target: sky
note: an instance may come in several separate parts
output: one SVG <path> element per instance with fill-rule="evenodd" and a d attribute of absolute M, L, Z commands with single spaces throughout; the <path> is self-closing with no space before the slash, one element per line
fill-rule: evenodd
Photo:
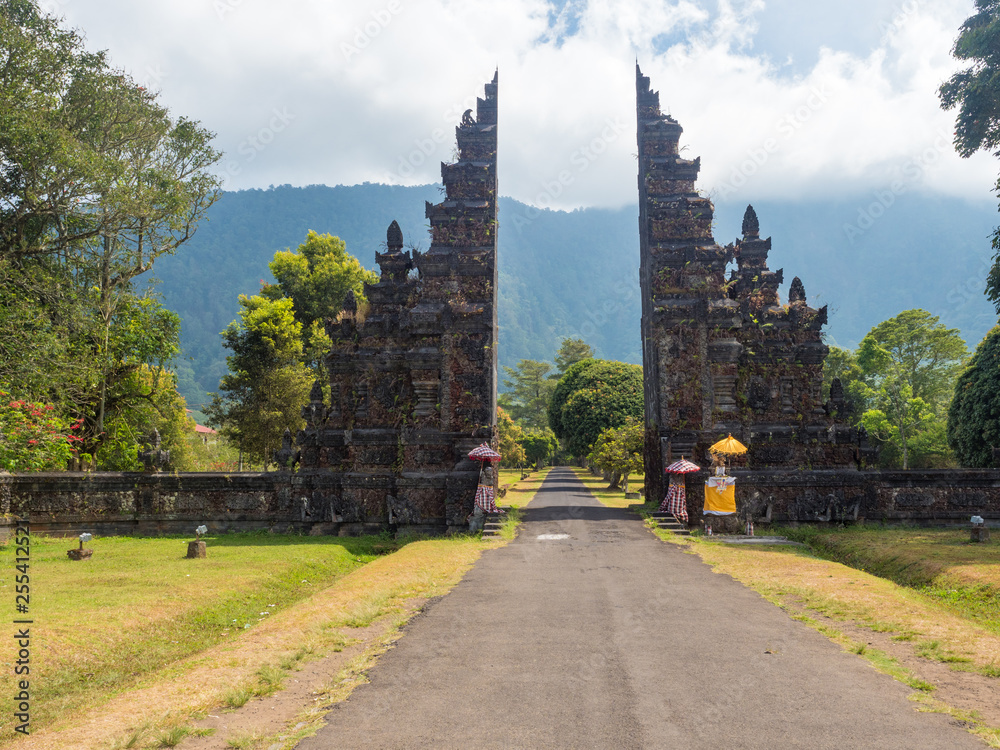
<path fill-rule="evenodd" d="M 216 143 L 226 154 L 219 168 L 228 189 L 265 188 L 270 185 L 355 184 L 367 181 L 412 185 L 439 182 L 441 163 L 454 155 L 454 127 L 499 68 L 499 177 L 502 194 L 544 208 L 619 207 L 637 202 L 634 68 L 636 59 L 659 93 L 662 107 L 681 123 L 683 156 L 703 158 L 699 187 L 718 202 L 883 196 L 913 190 L 995 204 L 996 159 L 984 153 L 961 160 L 951 147 L 955 113 L 940 110 L 936 90 L 960 65 L 949 55 L 962 21 L 972 13 L 973 0 L 551 0 L 103 0 L 44 0 L 43 6 L 86 34 L 89 47 L 109 50 L 112 62 L 155 91 L 175 115 L 196 119 L 218 134 Z"/>

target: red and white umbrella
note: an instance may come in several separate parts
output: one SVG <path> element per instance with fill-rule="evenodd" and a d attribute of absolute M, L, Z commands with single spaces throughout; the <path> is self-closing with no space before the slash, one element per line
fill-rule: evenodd
<path fill-rule="evenodd" d="M 683 474 L 695 472 L 700 470 L 700 467 L 682 457 L 680 460 L 674 462 L 665 469 L 665 473 L 676 474 Z"/>
<path fill-rule="evenodd" d="M 502 456 L 487 445 L 483 443 L 468 454 L 469 459 L 484 461 L 500 461 Z"/>

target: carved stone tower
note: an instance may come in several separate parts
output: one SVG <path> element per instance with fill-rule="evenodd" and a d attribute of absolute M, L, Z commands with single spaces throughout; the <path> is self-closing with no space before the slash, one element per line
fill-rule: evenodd
<path fill-rule="evenodd" d="M 465 456 L 478 443 L 495 441 L 497 377 L 497 76 L 478 101 L 476 117 L 468 110 L 456 130 L 459 156 L 455 164 L 441 164 L 446 200 L 425 206 L 433 238 L 428 252 L 404 251 L 403 231 L 394 220 L 387 230 L 386 251 L 375 255 L 381 271 L 379 283 L 366 286 L 367 305 L 358 305 L 351 295 L 338 321 L 328 321 L 327 330 L 333 342 L 327 361 L 330 377 L 330 406 L 324 405 L 323 384 L 318 384 L 304 413 L 308 425 L 298 438 L 301 449 L 301 480 L 311 491 L 310 511 L 324 520 L 362 530 L 398 524 L 435 530 L 461 527 L 472 508 L 480 467 Z"/>
<path fill-rule="evenodd" d="M 750 467 L 830 467 L 851 465 L 858 457 L 858 434 L 832 418 L 836 405 L 822 403 L 822 367 L 827 350 L 819 332 L 827 317 L 827 310 L 807 307 L 801 281 L 793 282 L 787 306 L 780 306 L 777 291 L 783 272 L 769 272 L 766 261 L 772 240 L 760 240 L 757 215 L 749 206 L 743 219 L 743 239 L 722 248 L 712 236 L 713 204 L 694 189 L 701 161 L 680 158 L 678 144 L 682 129 L 678 122 L 660 111 L 659 95 L 636 67 L 639 171 L 640 279 L 642 294 L 642 328 L 646 423 L 645 471 L 648 497 L 663 497 L 663 467 L 683 455 L 705 463 L 709 444 L 731 433 L 750 447 Z M 735 259 L 738 265 L 727 282 L 725 268 Z"/>

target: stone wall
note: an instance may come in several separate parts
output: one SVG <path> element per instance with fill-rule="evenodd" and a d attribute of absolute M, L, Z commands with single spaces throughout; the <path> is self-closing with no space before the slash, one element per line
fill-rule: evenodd
<path fill-rule="evenodd" d="M 338 496 L 322 483 L 332 478 L 318 473 L 277 473 L 199 474 L 47 473 L 0 476 L 1 539 L 5 541 L 11 518 L 28 518 L 35 533 L 70 536 L 86 531 L 100 536 L 131 535 L 193 534 L 195 526 L 206 524 L 212 533 L 263 530 L 309 534 L 355 535 L 390 530 L 389 518 L 380 511 L 387 491 L 411 498 L 426 490 L 424 479 L 397 478 L 391 487 L 385 478 L 372 475 L 367 489 L 375 504 L 368 515 L 313 498 Z M 982 515 L 992 526 L 1000 525 L 1000 470 L 895 471 L 735 469 L 738 508 L 759 521 L 766 518 L 772 523 L 839 523 L 872 522 L 942 525 L 967 524 L 972 515 Z M 704 471 L 687 475 L 688 512 L 694 526 L 702 521 Z M 395 506 L 394 528 L 428 532 L 443 531 L 445 526 L 402 517 L 405 507 Z M 447 490 L 447 479 L 443 477 L 429 495 Z"/>
<path fill-rule="evenodd" d="M 972 515 L 980 515 L 993 525 L 1000 525 L 1000 470 L 931 470 L 889 471 L 817 470 L 803 471 L 735 469 L 737 505 L 741 516 L 748 513 L 758 520 L 769 519 L 771 523 L 855 523 L 860 521 L 893 524 L 943 525 L 968 524 Z M 694 525 L 701 523 L 706 472 L 697 472 L 686 476 L 689 515 Z"/>
<path fill-rule="evenodd" d="M 193 533 L 196 526 L 206 524 L 213 533 L 262 529 L 280 531 L 308 531 L 321 519 L 301 502 L 307 495 L 298 484 L 298 477 L 287 472 L 227 474 L 209 473 L 155 474 L 97 472 L 93 473 L 42 473 L 0 476 L 0 499 L 5 517 L 28 518 L 35 532 L 58 535 L 74 535 L 86 530 L 101 535 L 149 535 Z"/>

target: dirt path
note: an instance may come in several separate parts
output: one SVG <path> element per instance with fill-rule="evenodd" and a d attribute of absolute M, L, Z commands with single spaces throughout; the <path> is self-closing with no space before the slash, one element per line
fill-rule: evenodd
<path fill-rule="evenodd" d="M 370 681 L 329 713 L 327 726 L 297 746 L 302 750 L 338 748 L 644 747 L 715 748 L 980 748 L 984 745 L 943 714 L 917 713 L 905 686 L 880 673 L 725 575 L 716 575 L 696 557 L 652 537 L 634 515 L 599 505 L 568 470 L 553 470 L 533 503 L 524 512 L 525 522 L 515 543 L 487 553 L 451 594 L 412 621 L 405 636 L 370 672 Z"/>

